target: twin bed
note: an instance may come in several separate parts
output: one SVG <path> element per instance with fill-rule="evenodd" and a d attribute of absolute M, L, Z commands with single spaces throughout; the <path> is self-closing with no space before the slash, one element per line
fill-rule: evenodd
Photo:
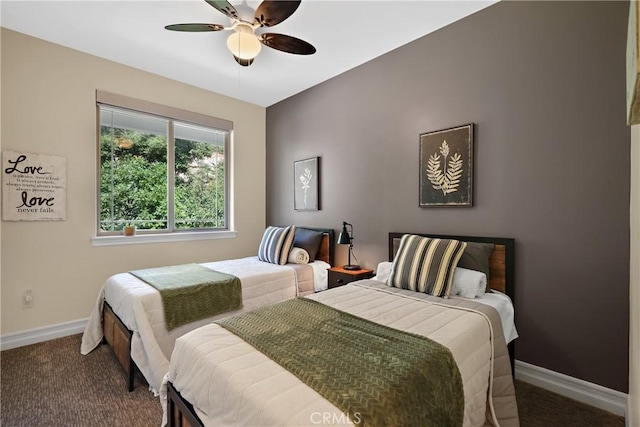
<path fill-rule="evenodd" d="M 129 391 L 134 390 L 136 371 L 142 375 L 154 393 L 159 391 L 164 376 L 169 369 L 169 361 L 176 339 L 188 332 L 223 317 L 247 311 L 296 297 L 312 294 L 327 287 L 327 270 L 332 264 L 335 238 L 333 229 L 303 228 L 308 232 L 322 236 L 313 261 L 308 263 L 289 262 L 284 265 L 262 261 L 255 257 L 251 257 L 200 264 L 215 271 L 229 274 L 239 278 L 242 290 L 242 308 L 208 317 L 168 330 L 160 294 L 155 288 L 130 273 L 117 274 L 108 278 L 102 287 L 82 338 L 81 353 L 88 354 L 104 340 L 112 348 L 117 359 L 125 371 Z"/>
<path fill-rule="evenodd" d="M 169 367 L 160 391 L 167 424 L 171 426 L 246 425 L 293 426 L 304 425 L 413 425 L 519 426 L 512 375 L 513 353 L 509 353 L 507 344 L 517 336 L 513 325 L 514 239 L 430 235 L 420 234 L 424 237 L 465 242 L 462 249 L 471 243 L 491 244 L 487 264 L 488 287 L 495 290 L 471 299 L 454 296 L 443 298 L 402 286 L 389 286 L 390 280 L 379 271 L 376 277 L 258 309 L 250 313 L 225 318 L 196 329 L 177 339 Z M 408 242 L 399 244 L 404 233 L 389 233 L 389 260 L 404 258 L 412 269 L 419 265 L 407 253 Z M 422 387 L 420 382 L 411 390 L 412 378 L 423 375 L 418 365 L 428 365 L 433 374 L 440 373 L 435 388 Z M 423 353 L 418 351 L 418 363 L 402 361 L 406 354 L 427 342 L 435 344 Z M 361 389 L 360 375 L 384 384 L 369 394 L 369 382 Z M 390 277 L 402 277 L 401 261 L 393 261 Z M 386 349 L 379 352 L 359 349 L 363 342 Z M 446 248 L 442 253 L 457 259 L 457 249 Z M 442 358 L 427 358 L 424 354 L 438 351 Z M 336 340 L 341 344 L 326 348 L 326 343 Z M 372 371 L 355 369 L 366 364 Z M 439 266 L 436 274 L 449 274 Z M 432 258 L 436 250 L 424 252 Z M 417 267 L 418 276 L 427 270 Z M 424 402 L 438 402 L 430 407 Z M 406 422 L 397 421 L 408 415 Z"/>

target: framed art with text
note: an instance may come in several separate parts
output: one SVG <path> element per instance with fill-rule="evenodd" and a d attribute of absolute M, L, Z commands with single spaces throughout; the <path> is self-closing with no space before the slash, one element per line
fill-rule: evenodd
<path fill-rule="evenodd" d="M 52 155 L 10 151 L 2 151 L 2 219 L 6 221 L 66 221 L 67 166 L 66 158 Z"/>
<path fill-rule="evenodd" d="M 319 210 L 319 157 L 314 157 L 309 159 L 299 160 L 294 162 L 294 210 Z"/>
<path fill-rule="evenodd" d="M 473 205 L 473 123 L 461 126 L 447 129 L 424 133 L 420 135 L 419 148 L 419 207 L 436 207 L 441 206 L 456 207 L 469 207 Z"/>

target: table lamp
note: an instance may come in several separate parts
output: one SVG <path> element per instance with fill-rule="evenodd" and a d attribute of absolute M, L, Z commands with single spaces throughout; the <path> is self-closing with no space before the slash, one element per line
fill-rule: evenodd
<path fill-rule="evenodd" d="M 348 270 L 360 270 L 361 268 L 360 266 L 355 264 L 351 264 L 351 256 L 353 245 L 353 225 L 343 221 L 343 227 L 338 237 L 337 244 L 344 245 L 349 245 L 348 256 L 348 264 L 343 266 L 343 269 Z M 350 228 L 350 233 L 347 229 L 348 225 Z"/>

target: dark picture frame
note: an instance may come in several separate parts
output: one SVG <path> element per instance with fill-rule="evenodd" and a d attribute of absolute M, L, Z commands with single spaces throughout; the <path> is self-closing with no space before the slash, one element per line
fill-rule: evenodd
<path fill-rule="evenodd" d="M 421 134 L 419 141 L 419 207 L 473 207 L 473 163 L 474 141 L 474 124 L 470 123 L 465 125 Z"/>
<path fill-rule="evenodd" d="M 300 211 L 315 211 L 320 210 L 320 188 L 319 184 L 320 180 L 320 157 L 313 157 L 307 159 L 299 160 L 294 162 L 294 209 Z"/>

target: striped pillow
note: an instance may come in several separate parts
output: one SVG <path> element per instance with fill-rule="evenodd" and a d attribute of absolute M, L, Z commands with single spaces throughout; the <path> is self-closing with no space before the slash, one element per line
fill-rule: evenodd
<path fill-rule="evenodd" d="M 286 264 L 293 242 L 295 234 L 295 226 L 281 227 L 277 227 L 269 226 L 265 231 L 258 252 L 258 259 L 265 262 L 282 265 Z"/>
<path fill-rule="evenodd" d="M 391 273 L 387 282 L 388 286 L 426 293 L 435 296 L 448 298 L 450 291 L 455 268 L 466 247 L 467 243 L 457 240 L 430 238 L 407 234 L 402 237 L 399 249 L 394 259 Z"/>

